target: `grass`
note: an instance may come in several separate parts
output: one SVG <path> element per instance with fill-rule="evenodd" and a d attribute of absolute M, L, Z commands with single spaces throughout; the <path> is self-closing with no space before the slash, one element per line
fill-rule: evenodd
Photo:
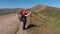
<path fill-rule="evenodd" d="M 47 22 L 45 24 L 50 28 L 57 32 L 59 32 L 60 32 L 60 19 L 58 18 L 54 18 L 52 19 L 47 19 L 43 22 Z M 60 34 L 60 33 L 59 33 L 59 34 Z"/>
<path fill-rule="evenodd" d="M 19 22 L 18 24 L 17 20 L 12 21 L 14 22 L 9 23 L 7 30 L 6 32 L 5 30 L 5 34 L 16 34 L 17 32 Z M 7 17 L 16 15 L 16 13 L 11 13 L 13 14 L 2 15 L 1 14 L 0 19 L 7 18 Z M 3 33 L 4 33 L 4 32 L 3 31 Z"/>
<path fill-rule="evenodd" d="M 33 12 L 32 15 L 32 23 L 36 25 L 38 25 L 38 27 L 34 27 L 27 30 L 28 34 L 60 34 L 60 11 L 59 10 L 55 10 L 47 9 L 46 10 L 42 10 L 40 13 L 40 11 L 36 12 Z M 47 18 L 42 18 L 42 17 L 38 15 L 41 14 L 45 16 Z M 55 11 L 55 12 L 54 13 L 54 11 Z"/>
<path fill-rule="evenodd" d="M 10 29 L 5 33 L 8 34 L 17 34 L 19 25 L 17 24 L 19 24 L 17 19 L 13 21 L 13 22 L 9 24 L 10 26 L 9 25 Z"/>
<path fill-rule="evenodd" d="M 0 15 L 0 19 L 5 18 L 7 17 L 16 15 L 16 13 L 12 13 L 12 14 Z"/>

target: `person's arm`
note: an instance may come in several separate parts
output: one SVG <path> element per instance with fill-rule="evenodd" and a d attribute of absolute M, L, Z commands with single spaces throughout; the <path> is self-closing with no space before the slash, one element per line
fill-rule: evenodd
<path fill-rule="evenodd" d="M 31 11 L 26 15 L 24 16 L 27 16 L 31 15 L 32 12 Z"/>

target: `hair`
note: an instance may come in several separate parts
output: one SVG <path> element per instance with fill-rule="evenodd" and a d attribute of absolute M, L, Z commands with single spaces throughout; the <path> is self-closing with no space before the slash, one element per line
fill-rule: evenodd
<path fill-rule="evenodd" d="M 26 12 L 26 10 L 24 9 L 22 9 L 21 12 L 24 16 Z"/>

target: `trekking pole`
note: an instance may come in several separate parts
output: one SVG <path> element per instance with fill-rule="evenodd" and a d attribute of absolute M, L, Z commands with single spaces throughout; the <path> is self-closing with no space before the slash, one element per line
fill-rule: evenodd
<path fill-rule="evenodd" d="M 32 14 L 30 15 L 31 19 L 31 25 L 32 23 Z"/>
<path fill-rule="evenodd" d="M 32 12 L 30 16 L 31 18 L 31 25 L 32 23 Z"/>

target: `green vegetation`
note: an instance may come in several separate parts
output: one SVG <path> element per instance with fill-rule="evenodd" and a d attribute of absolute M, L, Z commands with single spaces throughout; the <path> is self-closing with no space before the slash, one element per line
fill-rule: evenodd
<path fill-rule="evenodd" d="M 47 7 L 43 10 L 41 11 L 33 11 L 32 16 L 33 16 L 32 19 L 32 23 L 36 25 L 38 27 L 34 27 L 27 30 L 28 34 L 60 34 L 60 9 L 52 7 L 45 6 Z M 36 10 L 37 10 L 37 9 L 36 8 Z"/>

